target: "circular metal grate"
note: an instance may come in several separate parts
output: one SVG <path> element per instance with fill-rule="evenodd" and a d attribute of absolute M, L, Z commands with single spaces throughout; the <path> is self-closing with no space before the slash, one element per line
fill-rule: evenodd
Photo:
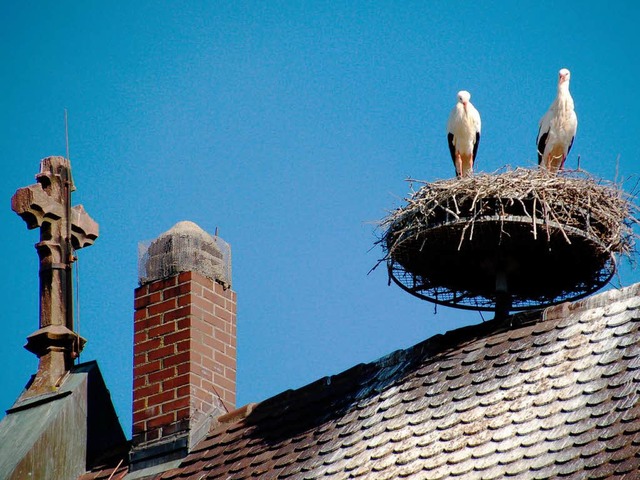
<path fill-rule="evenodd" d="M 386 249 L 393 243 L 393 250 L 386 256 L 390 278 L 403 289 L 415 296 L 438 304 L 459 308 L 490 311 L 496 309 L 496 278 L 504 279 L 511 299 L 511 311 L 537 308 L 584 297 L 600 289 L 611 279 L 616 269 L 615 258 L 598 239 L 579 229 L 554 222 L 520 215 L 485 215 L 471 220 L 463 218 L 442 219 L 437 223 L 410 234 L 399 225 L 390 227 L 387 237 Z"/>

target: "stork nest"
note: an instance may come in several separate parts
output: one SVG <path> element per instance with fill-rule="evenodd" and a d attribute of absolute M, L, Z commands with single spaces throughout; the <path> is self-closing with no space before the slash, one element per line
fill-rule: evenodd
<path fill-rule="evenodd" d="M 390 213 L 379 225 L 385 231 L 378 243 L 382 245 L 391 278 L 413 294 L 439 303 L 466 308 L 492 309 L 495 304 L 497 272 L 508 275 L 508 290 L 514 301 L 515 310 L 543 303 L 550 304 L 587 295 L 607 283 L 615 271 L 615 254 L 631 258 L 635 250 L 634 225 L 638 225 L 638 208 L 633 202 L 633 196 L 623 191 L 617 184 L 598 179 L 583 171 L 563 172 L 557 175 L 542 169 L 519 168 L 496 174 L 482 174 L 430 183 L 412 180 L 412 192 L 405 205 Z M 413 190 L 413 184 L 423 184 L 418 191 Z"/>

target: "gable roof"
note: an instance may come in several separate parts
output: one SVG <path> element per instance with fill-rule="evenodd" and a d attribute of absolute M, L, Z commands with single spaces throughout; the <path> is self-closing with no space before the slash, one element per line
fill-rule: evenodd
<path fill-rule="evenodd" d="M 6 417 L 0 421 L 0 478 L 72 478 L 92 466 L 104 463 L 106 455 L 117 454 L 127 449 L 127 443 L 111 402 L 110 396 L 96 362 L 92 361 L 74 366 L 58 389 L 49 393 L 27 398 L 20 397 L 8 411 Z"/>
<path fill-rule="evenodd" d="M 539 312 L 512 316 L 513 327 L 492 321 L 438 335 L 408 349 L 398 351 L 375 362 L 359 365 L 338 375 L 321 379 L 297 390 L 287 391 L 263 402 L 224 417 L 208 436 L 175 468 L 153 477 L 163 479 L 214 478 L 377 478 L 441 479 L 446 478 L 637 478 L 640 473 L 640 284 L 621 290 L 614 290 L 571 304 L 564 304 Z M 109 477 L 113 470 L 89 473 L 82 479 Z M 113 478 L 123 478 L 126 471 L 122 469 Z"/>

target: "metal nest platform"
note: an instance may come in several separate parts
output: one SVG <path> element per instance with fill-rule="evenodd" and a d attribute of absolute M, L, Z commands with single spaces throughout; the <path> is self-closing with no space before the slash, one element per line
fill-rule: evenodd
<path fill-rule="evenodd" d="M 585 297 L 606 285 L 616 271 L 616 254 L 632 256 L 635 238 L 633 226 L 638 223 L 636 207 L 631 197 L 615 184 L 596 179 L 585 172 L 564 172 L 556 176 L 544 170 L 518 169 L 498 174 L 482 174 L 459 179 L 443 180 L 431 183 L 411 181 L 424 184 L 418 191 L 413 191 L 405 206 L 391 213 L 381 224 L 385 231 L 380 240 L 391 280 L 413 295 L 438 304 L 459 308 L 502 312 L 531 309 Z"/>

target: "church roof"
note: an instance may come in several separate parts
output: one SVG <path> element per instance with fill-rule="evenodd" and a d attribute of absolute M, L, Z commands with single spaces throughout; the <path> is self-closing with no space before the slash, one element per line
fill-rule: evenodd
<path fill-rule="evenodd" d="M 397 351 L 370 364 L 361 364 L 335 376 L 323 378 L 298 390 L 290 390 L 224 417 L 177 467 L 154 476 L 158 479 L 340 478 L 410 479 L 497 478 L 533 479 L 538 478 L 638 478 L 640 471 L 640 283 L 622 290 L 612 290 L 575 303 L 553 306 L 546 311 L 512 316 L 512 326 L 490 321 L 438 335 L 408 349 Z M 112 468 L 87 473 L 81 479 L 126 478 L 126 468 Z"/>
<path fill-rule="evenodd" d="M 72 478 L 89 467 L 101 465 L 111 457 L 120 455 L 127 450 L 127 443 L 111 402 L 110 395 L 105 385 L 98 366 L 95 360 L 74 366 L 60 388 L 49 393 L 27 398 L 19 398 L 9 410 L 0 423 L 0 478 Z M 52 459 L 41 463 L 42 458 Z M 63 461 L 52 461 L 55 457 Z"/>

